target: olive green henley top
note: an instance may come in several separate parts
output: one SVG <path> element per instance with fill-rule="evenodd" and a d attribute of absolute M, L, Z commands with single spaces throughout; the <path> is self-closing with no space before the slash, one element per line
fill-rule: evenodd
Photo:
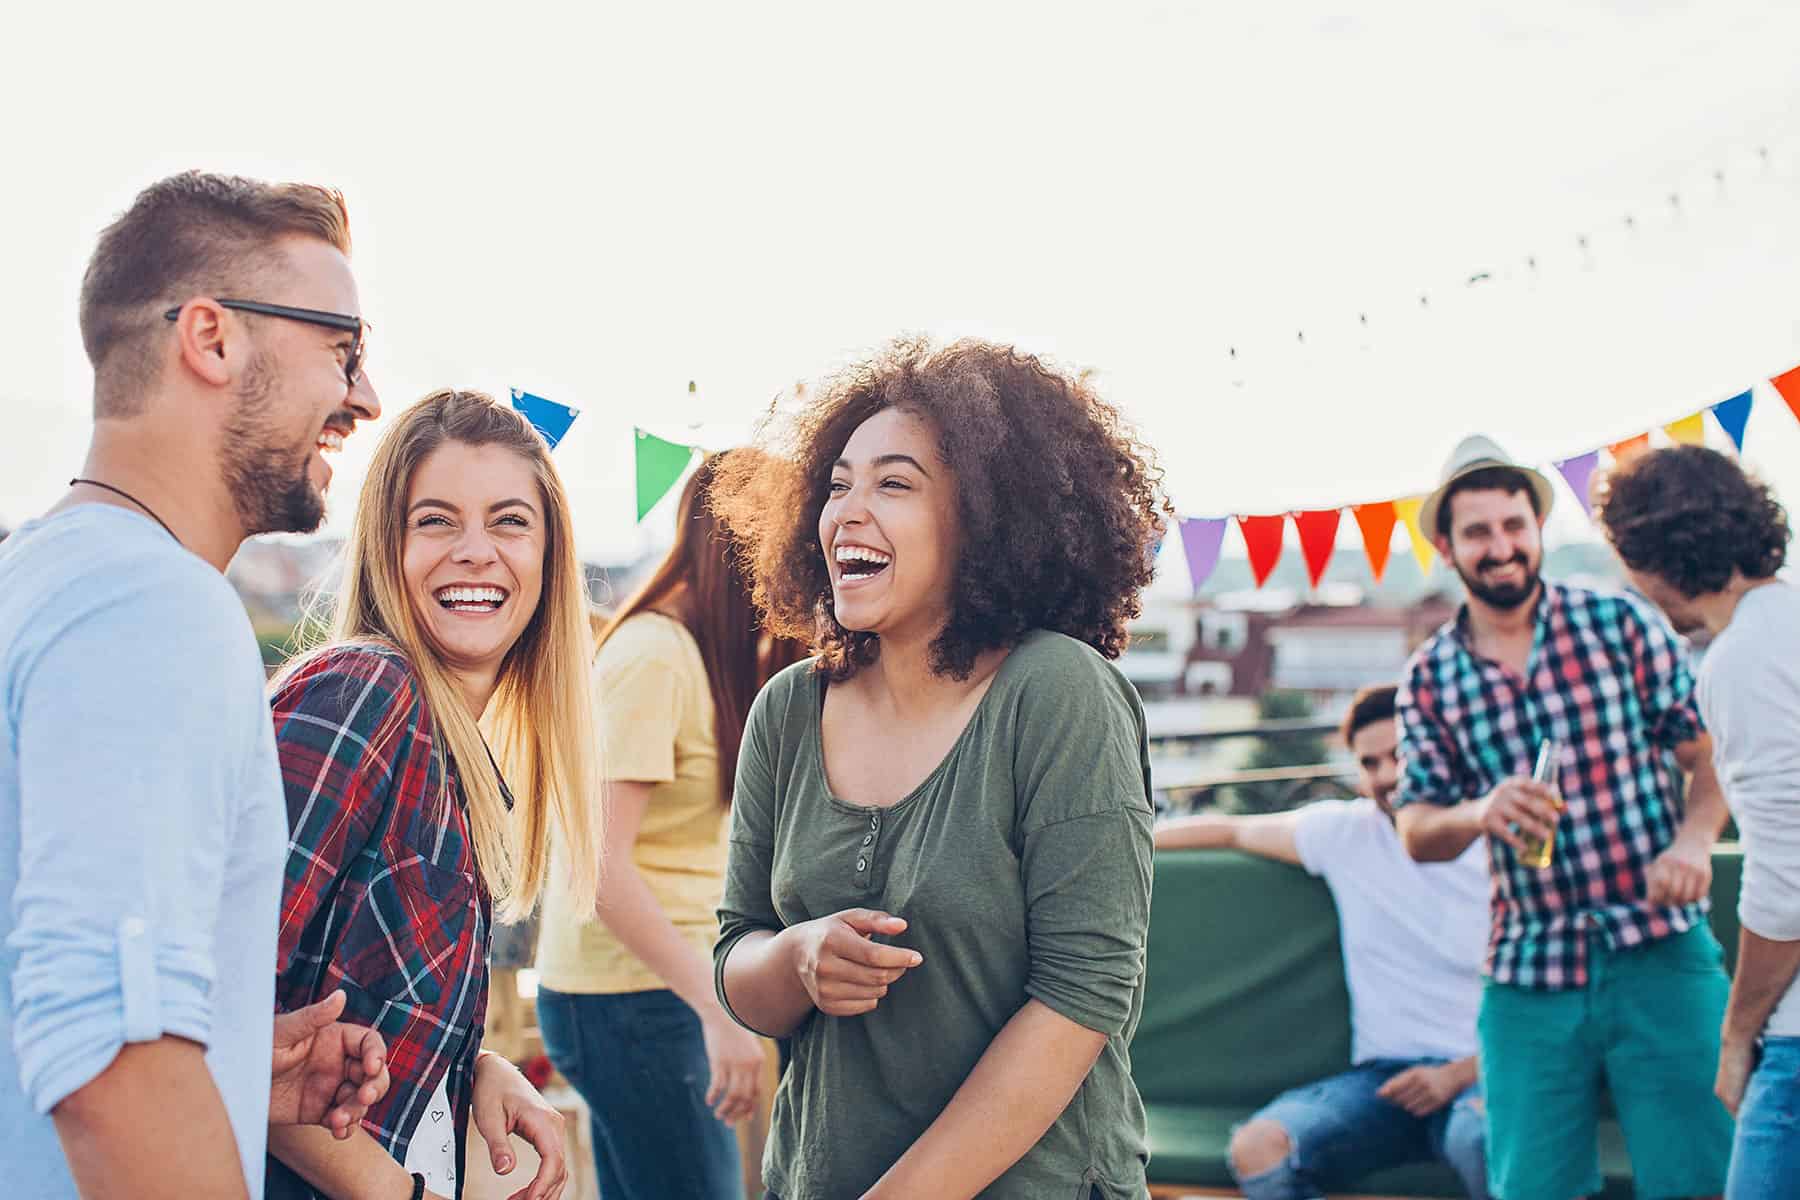
<path fill-rule="evenodd" d="M 762 1177 L 782 1200 L 853 1200 L 879 1179 L 943 1111 L 1000 1030 L 1031 997 L 1108 1040 L 1072 1102 L 1039 1141 L 981 1195 L 1019 1200 L 1084 1199 L 1094 1187 L 1109 1200 L 1142 1200 L 1147 1156 L 1144 1112 L 1129 1071 L 1128 1044 L 1141 1010 L 1153 855 L 1148 751 L 1141 703 L 1122 673 L 1089 646 L 1057 633 L 1029 633 L 1003 662 L 963 733 L 940 765 L 913 792 L 889 807 L 854 806 L 830 794 L 823 765 L 819 720 L 826 682 L 807 661 L 776 675 L 753 705 L 739 758 L 715 976 L 740 938 L 861 906 L 906 918 L 906 933 L 882 940 L 917 949 L 924 962 L 901 977 L 873 1012 L 843 1019 L 814 1011 L 792 1036 L 792 1059 L 776 1097 Z"/>

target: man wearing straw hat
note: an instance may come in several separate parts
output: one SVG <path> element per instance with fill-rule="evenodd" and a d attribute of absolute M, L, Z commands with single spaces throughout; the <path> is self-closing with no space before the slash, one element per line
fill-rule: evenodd
<path fill-rule="evenodd" d="M 1715 740 L 1715 759 L 1747 850 L 1739 906 L 1739 953 L 1724 1024 L 1715 1092 L 1738 1119 L 1727 1194 L 1735 1200 L 1788 1194 L 1800 1174 L 1800 1130 L 1791 1117 L 1800 1100 L 1800 802 L 1794 786 L 1800 751 L 1800 591 L 1776 577 L 1785 563 L 1791 536 L 1787 513 L 1766 485 L 1748 476 L 1733 458 L 1703 447 L 1685 446 L 1644 454 L 1609 480 L 1601 511 L 1602 523 L 1634 586 L 1665 612 L 1679 631 L 1707 630 L 1714 636 L 1699 672 L 1699 702 Z"/>
<path fill-rule="evenodd" d="M 1706 917 L 1712 845 L 1727 817 L 1684 648 L 1655 609 L 1635 598 L 1543 581 L 1541 530 L 1554 496 L 1545 476 L 1513 462 L 1489 439 L 1472 436 L 1459 445 L 1420 512 L 1420 524 L 1466 585 L 1468 600 L 1456 618 L 1420 647 L 1408 664 L 1398 704 L 1403 773 L 1394 802 L 1406 850 L 1422 862 L 1454 858 L 1479 836 L 1489 839 L 1493 917 L 1478 1033 L 1489 1118 L 1489 1187 L 1501 1200 L 1568 1200 L 1600 1189 L 1596 1131 L 1604 1081 L 1625 1135 L 1639 1197 L 1716 1197 L 1724 1187 L 1732 1137 L 1731 1117 L 1711 1092 L 1729 983 Z"/>

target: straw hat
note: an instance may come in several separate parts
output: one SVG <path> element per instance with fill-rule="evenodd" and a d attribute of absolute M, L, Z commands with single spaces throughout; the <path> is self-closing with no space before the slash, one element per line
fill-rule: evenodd
<path fill-rule="evenodd" d="M 1418 517 L 1420 531 L 1429 539 L 1437 536 L 1439 507 L 1451 485 L 1461 478 L 1477 471 L 1499 467 L 1517 471 L 1527 479 L 1535 495 L 1539 514 L 1547 517 L 1553 505 L 1554 492 L 1548 479 L 1534 469 L 1515 462 L 1492 440 L 1482 435 L 1473 435 L 1464 439 L 1451 454 L 1442 471 L 1440 485 L 1423 500 Z"/>

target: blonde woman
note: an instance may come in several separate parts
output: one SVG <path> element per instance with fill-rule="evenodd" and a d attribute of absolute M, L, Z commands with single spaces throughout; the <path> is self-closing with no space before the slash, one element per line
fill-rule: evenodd
<path fill-rule="evenodd" d="M 459 1196 L 470 1115 L 498 1172 L 512 1171 L 509 1132 L 532 1142 L 544 1163 L 521 1200 L 555 1200 L 564 1181 L 562 1121 L 507 1061 L 479 1050 L 488 990 L 487 946 L 493 910 L 512 920 L 530 911 L 547 888 L 566 887 L 576 904 L 592 905 L 598 865 L 592 725 L 586 682 L 592 642 L 566 495 L 543 443 L 518 414 L 481 393 L 435 391 L 403 414 L 382 440 L 361 493 L 329 643 L 287 668 L 277 685 L 272 706 L 292 832 L 279 933 L 277 1002 L 290 1009 L 341 987 L 349 996 L 347 1019 L 369 1023 L 388 1039 L 393 1086 L 354 1138 L 340 1143 L 306 1130 L 272 1131 L 268 1197 L 392 1198 Z M 548 878 L 551 834 L 571 849 L 567 878 Z"/>

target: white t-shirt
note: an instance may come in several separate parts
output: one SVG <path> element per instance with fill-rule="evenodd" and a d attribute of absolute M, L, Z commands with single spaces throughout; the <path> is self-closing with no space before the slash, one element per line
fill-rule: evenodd
<path fill-rule="evenodd" d="M 406 1171 L 424 1176 L 427 1191 L 440 1196 L 456 1196 L 456 1136 L 447 1089 L 448 1071 L 437 1087 L 410 1139 L 404 1165 Z"/>
<path fill-rule="evenodd" d="M 1294 838 L 1303 867 L 1326 882 L 1336 903 L 1351 1011 L 1354 1062 L 1435 1057 L 1455 1060 L 1476 1054 L 1476 1027 L 1490 919 L 1488 855 L 1485 839 L 1478 839 L 1454 862 L 1422 864 L 1408 856 L 1392 823 L 1370 799 L 1318 802 L 1302 810 Z"/>
<path fill-rule="evenodd" d="M 1741 926 L 1764 938 L 1782 941 L 1800 940 L 1800 592 L 1780 581 L 1749 590 L 1740 600 L 1730 623 L 1705 652 L 1698 674 L 1698 700 L 1714 746 L 1714 762 L 1743 842 L 1744 862 L 1738 910 Z M 1764 1031 L 1771 1036 L 1800 1037 L 1800 983 L 1797 979 L 1776 1007 Z"/>

